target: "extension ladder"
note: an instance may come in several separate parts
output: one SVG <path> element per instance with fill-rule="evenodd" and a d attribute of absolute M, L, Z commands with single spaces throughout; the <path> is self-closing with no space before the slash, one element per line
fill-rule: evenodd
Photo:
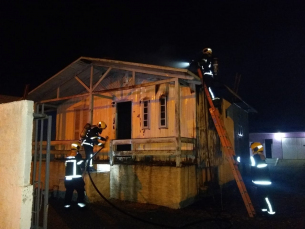
<path fill-rule="evenodd" d="M 204 82 L 201 70 L 199 69 L 198 68 L 198 72 L 201 79 L 203 88 L 210 106 L 209 110 L 215 126 L 221 142 L 221 144 L 225 153 L 225 156 L 230 165 L 232 171 L 235 179 L 243 200 L 246 208 L 248 212 L 249 217 L 254 217 L 255 213 L 255 211 L 243 180 L 238 168 L 238 166 L 234 158 L 235 154 L 235 152 L 229 138 L 223 123 L 222 119 L 220 118 L 220 114 L 218 110 L 214 105 L 206 84 Z"/>

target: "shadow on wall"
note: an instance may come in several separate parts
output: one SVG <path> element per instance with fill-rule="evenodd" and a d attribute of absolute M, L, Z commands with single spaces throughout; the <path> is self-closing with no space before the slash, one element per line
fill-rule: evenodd
<path fill-rule="evenodd" d="M 119 171 L 119 176 L 118 176 L 120 180 L 118 190 L 119 195 L 120 195 L 119 199 L 125 199 L 125 200 L 137 202 L 138 200 L 138 194 L 141 194 L 140 190 L 142 190 L 142 185 L 135 172 L 134 171 L 134 167 L 132 166 L 121 166 L 121 168 Z"/>

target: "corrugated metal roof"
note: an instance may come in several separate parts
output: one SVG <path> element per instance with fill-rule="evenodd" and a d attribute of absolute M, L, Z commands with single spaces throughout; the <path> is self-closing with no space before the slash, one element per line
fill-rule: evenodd
<path fill-rule="evenodd" d="M 100 90 L 119 88 L 123 85 L 115 85 L 116 79 L 122 78 L 126 81 L 132 77 L 132 72 L 135 72 L 137 81 L 135 82 L 149 82 L 157 80 L 161 80 L 167 78 L 182 78 L 190 80 L 194 80 L 200 82 L 200 80 L 197 76 L 186 69 L 183 69 L 168 67 L 136 63 L 113 60 L 87 57 L 80 57 L 65 68 L 37 87 L 28 93 L 27 98 L 28 100 L 32 100 L 36 102 L 44 100 L 55 99 L 58 93 L 60 98 L 76 95 L 88 92 L 84 86 L 89 88 L 90 86 L 91 66 L 93 66 L 93 85 L 95 85 L 103 76 L 110 67 L 111 69 L 109 72 L 100 83 L 100 84 L 95 87 L 94 91 L 102 91 Z M 78 78 L 84 85 L 76 79 Z"/>
<path fill-rule="evenodd" d="M 16 101 L 18 101 L 22 98 L 14 96 L 0 95 L 0 104 L 2 103 L 6 103 Z"/>

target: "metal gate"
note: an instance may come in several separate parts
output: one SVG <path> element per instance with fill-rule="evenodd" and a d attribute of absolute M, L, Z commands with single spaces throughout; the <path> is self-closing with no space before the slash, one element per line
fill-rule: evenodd
<path fill-rule="evenodd" d="M 36 105 L 36 109 L 34 115 L 34 146 L 34 150 L 32 162 L 32 174 L 33 196 L 32 216 L 31 225 L 31 229 L 47 228 L 48 210 L 49 186 L 50 147 L 51 137 L 52 116 L 45 115 L 45 110 L 44 104 Z M 45 163 L 44 172 L 42 168 L 42 163 Z M 42 177 L 43 173 L 45 175 L 45 179 L 43 181 Z"/>

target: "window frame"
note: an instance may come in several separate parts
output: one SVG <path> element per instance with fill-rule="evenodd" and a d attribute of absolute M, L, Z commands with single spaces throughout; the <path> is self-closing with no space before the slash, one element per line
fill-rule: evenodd
<path fill-rule="evenodd" d="M 141 101 L 141 110 L 142 118 L 141 116 L 142 122 L 142 129 L 150 129 L 151 117 L 151 111 L 150 100 L 147 98 L 146 98 Z M 145 115 L 146 113 L 147 115 L 147 119 L 145 119 Z M 147 112 L 145 113 L 145 108 L 147 108 Z M 144 125 L 146 120 L 147 124 L 148 125 Z M 147 106 L 144 105 L 147 103 Z"/>
<path fill-rule="evenodd" d="M 159 102 L 159 128 L 168 128 L 168 118 L 167 109 L 168 111 L 167 106 L 167 97 L 166 95 L 162 95 L 161 97 L 160 95 Z M 164 112 L 165 114 L 163 118 L 162 116 L 162 105 L 164 108 Z M 163 125 L 162 123 L 163 119 L 165 123 Z M 162 100 L 164 100 L 164 104 L 162 104 Z"/>

